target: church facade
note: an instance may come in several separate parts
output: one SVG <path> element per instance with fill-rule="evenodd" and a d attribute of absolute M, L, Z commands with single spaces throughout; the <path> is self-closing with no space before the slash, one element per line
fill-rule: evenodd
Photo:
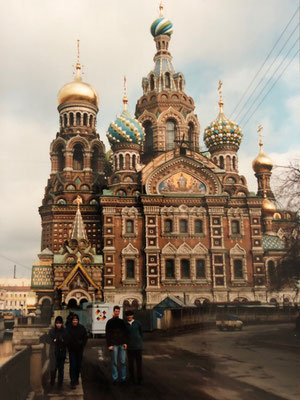
<path fill-rule="evenodd" d="M 294 215 L 289 212 L 276 210 L 270 180 L 273 163 L 264 153 L 261 141 L 258 155 L 252 163 L 258 183 L 257 195 L 249 193 L 245 177 L 239 174 L 238 153 L 243 134 L 240 126 L 225 116 L 222 95 L 222 83 L 219 84 L 219 113 L 214 121 L 205 129 L 202 137 L 193 99 L 185 94 L 185 76 L 174 69 L 169 48 L 172 31 L 172 23 L 161 15 L 150 27 L 156 47 L 153 68 L 142 81 L 143 95 L 137 101 L 135 116 L 130 115 L 125 89 L 122 114 L 109 126 L 107 136 L 112 150 L 107 151 L 96 130 L 98 99 L 96 91 L 81 79 L 81 63 L 77 61 L 75 80 L 62 88 L 58 96 L 59 130 L 50 147 L 51 171 L 40 212 L 42 223 L 41 253 L 32 270 L 32 289 L 37 293 L 37 302 L 41 304 L 46 300 L 58 307 L 79 305 L 86 301 L 107 301 L 133 308 L 144 307 L 151 308 L 172 294 L 190 304 L 200 305 L 204 303 L 258 301 L 262 303 L 295 301 L 295 291 L 290 288 L 283 293 L 270 291 L 268 269 L 274 268 L 286 251 L 285 237 L 294 229 Z M 199 145 L 203 139 L 207 150 Z"/>

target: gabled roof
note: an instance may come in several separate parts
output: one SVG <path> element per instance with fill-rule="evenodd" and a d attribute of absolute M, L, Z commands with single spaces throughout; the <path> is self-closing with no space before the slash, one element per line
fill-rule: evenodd
<path fill-rule="evenodd" d="M 162 308 L 166 309 L 173 308 L 195 307 L 196 306 L 190 303 L 186 304 L 181 300 L 178 297 L 170 295 L 171 296 L 168 296 L 154 307 L 157 308 Z"/>
<path fill-rule="evenodd" d="M 64 287 L 68 285 L 68 284 L 76 274 L 78 270 L 81 271 L 81 272 L 91 285 L 92 286 L 99 290 L 100 289 L 98 285 L 96 285 L 96 284 L 87 272 L 80 262 L 77 263 L 77 264 L 67 277 L 65 279 L 61 285 L 59 285 L 58 289 L 62 289 Z"/>

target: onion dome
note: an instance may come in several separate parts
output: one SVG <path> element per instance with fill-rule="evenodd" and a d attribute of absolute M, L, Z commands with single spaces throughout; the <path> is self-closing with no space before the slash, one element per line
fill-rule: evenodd
<path fill-rule="evenodd" d="M 141 145 L 144 139 L 145 134 L 143 126 L 141 124 L 137 119 L 133 118 L 127 109 L 128 100 L 125 92 L 123 99 L 124 109 L 120 116 L 116 118 L 116 120 L 110 123 L 107 134 L 108 139 L 111 145 L 115 143 L 127 143 L 125 142 Z"/>
<path fill-rule="evenodd" d="M 273 202 L 272 202 L 267 198 L 265 197 L 263 201 L 262 207 L 262 211 L 264 215 L 273 215 L 276 211 L 276 207 Z"/>
<path fill-rule="evenodd" d="M 61 88 L 58 94 L 58 107 L 62 104 L 69 103 L 74 103 L 78 102 L 83 103 L 88 103 L 98 107 L 99 100 L 98 99 L 98 95 L 95 89 L 89 84 L 82 81 L 81 72 L 81 65 L 79 59 L 79 42 L 78 44 L 78 60 L 77 58 L 75 77 L 74 81 L 66 84 Z"/>
<path fill-rule="evenodd" d="M 273 163 L 271 159 L 266 155 L 264 154 L 263 149 L 263 144 L 261 139 L 259 143 L 260 148 L 258 156 L 253 160 L 252 165 L 253 170 L 257 173 L 269 172 L 271 171 L 273 167 Z"/>
<path fill-rule="evenodd" d="M 170 36 L 174 32 L 172 31 L 173 25 L 170 20 L 169 20 L 162 16 L 163 7 L 161 3 L 159 7 L 160 11 L 160 17 L 153 22 L 150 29 L 152 36 L 155 37 L 161 35 L 166 35 Z"/>
<path fill-rule="evenodd" d="M 214 146 L 227 144 L 239 146 L 241 142 L 243 136 L 241 128 L 238 124 L 233 121 L 229 120 L 225 115 L 223 109 L 224 102 L 223 104 L 221 89 L 222 83 L 220 80 L 219 85 L 219 90 L 220 96 L 219 105 L 220 109 L 219 113 L 217 117 L 204 131 L 204 143 L 210 151 Z"/>

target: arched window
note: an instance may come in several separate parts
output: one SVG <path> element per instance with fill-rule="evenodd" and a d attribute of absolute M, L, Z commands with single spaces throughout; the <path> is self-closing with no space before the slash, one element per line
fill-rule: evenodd
<path fill-rule="evenodd" d="M 166 259 L 166 278 L 170 279 L 174 279 L 175 278 L 175 274 L 174 259 Z"/>
<path fill-rule="evenodd" d="M 67 125 L 67 114 L 64 114 L 64 127 L 68 126 Z"/>
<path fill-rule="evenodd" d="M 203 233 L 203 224 L 202 220 L 198 219 L 196 219 L 195 222 L 195 233 Z"/>
<path fill-rule="evenodd" d="M 174 120 L 167 120 L 166 125 L 166 149 L 167 151 L 173 149 L 174 147 L 174 141 L 176 137 L 176 124 Z"/>
<path fill-rule="evenodd" d="M 233 170 L 236 170 L 236 158 L 234 155 L 232 159 Z"/>
<path fill-rule="evenodd" d="M 241 259 L 237 259 L 235 260 L 234 261 L 234 279 L 243 279 L 243 268 L 242 261 Z"/>
<path fill-rule="evenodd" d="M 76 125 L 80 125 L 81 123 L 81 115 L 78 111 L 76 114 Z"/>
<path fill-rule="evenodd" d="M 171 87 L 171 83 L 170 74 L 171 73 L 167 72 L 165 74 L 165 86 L 166 88 L 170 88 Z"/>
<path fill-rule="evenodd" d="M 83 125 L 86 126 L 87 126 L 88 118 L 88 116 L 85 112 L 83 115 Z"/>
<path fill-rule="evenodd" d="M 226 157 L 226 170 L 231 170 L 231 158 L 228 154 Z"/>
<path fill-rule="evenodd" d="M 193 137 L 194 129 L 194 125 L 191 121 L 188 125 L 188 145 L 191 149 L 193 146 L 192 146 L 193 144 Z"/>
<path fill-rule="evenodd" d="M 153 134 L 152 123 L 149 121 L 145 121 L 145 123 L 143 124 L 145 132 L 145 152 L 149 152 L 153 150 Z"/>
<path fill-rule="evenodd" d="M 235 220 L 232 220 L 231 225 L 232 230 L 232 234 L 240 234 L 240 225 L 239 221 Z"/>
<path fill-rule="evenodd" d="M 126 222 L 126 233 L 134 233 L 134 224 L 133 220 L 131 220 L 127 219 Z"/>
<path fill-rule="evenodd" d="M 126 260 L 126 278 L 129 279 L 134 279 L 135 276 L 134 271 L 134 260 L 128 259 L 130 260 Z"/>
<path fill-rule="evenodd" d="M 272 284 L 276 284 L 277 282 L 277 272 L 275 266 L 275 264 L 273 260 L 269 260 L 267 265 L 268 269 L 268 276 L 271 283 Z"/>
<path fill-rule="evenodd" d="M 165 232 L 168 233 L 172 232 L 173 230 L 173 221 L 170 219 L 166 219 L 165 222 Z"/>
<path fill-rule="evenodd" d="M 188 231 L 188 227 L 187 220 L 185 219 L 181 219 L 180 222 L 180 233 L 187 233 Z"/>
<path fill-rule="evenodd" d="M 222 169 L 224 169 L 224 157 L 222 156 L 220 156 L 219 160 L 221 170 Z"/>
<path fill-rule="evenodd" d="M 133 155 L 132 158 L 132 166 L 134 170 L 136 167 L 136 155 Z"/>
<path fill-rule="evenodd" d="M 124 167 L 124 158 L 122 154 L 120 154 L 119 159 L 119 169 L 123 169 Z"/>
<path fill-rule="evenodd" d="M 73 126 L 74 124 L 74 115 L 75 114 L 71 113 L 70 112 L 69 117 L 70 126 Z"/>
<path fill-rule="evenodd" d="M 92 127 L 93 127 L 93 117 L 94 116 L 90 115 L 89 120 L 89 126 Z"/>
<path fill-rule="evenodd" d="M 62 127 L 63 123 L 62 116 L 60 116 L 60 127 Z"/>
<path fill-rule="evenodd" d="M 63 146 L 61 144 L 57 149 L 58 165 L 58 170 L 59 172 L 63 171 L 63 170 L 65 166 L 65 159 L 63 150 Z"/>
<path fill-rule="evenodd" d="M 196 262 L 196 278 L 198 279 L 202 279 L 206 277 L 205 274 L 205 260 L 203 259 L 197 259 Z"/>
<path fill-rule="evenodd" d="M 99 155 L 99 151 L 97 147 L 94 147 L 93 149 L 91 161 L 91 168 L 93 172 L 98 172 L 98 163 Z"/>
<path fill-rule="evenodd" d="M 154 77 L 152 74 L 150 77 L 150 89 L 151 91 L 154 90 L 155 85 L 154 81 Z"/>
<path fill-rule="evenodd" d="M 182 259 L 181 262 L 181 278 L 184 279 L 190 278 L 190 261 L 187 259 Z"/>
<path fill-rule="evenodd" d="M 73 161 L 73 169 L 76 170 L 82 170 L 83 168 L 83 149 L 81 144 L 77 144 L 74 146 Z"/>

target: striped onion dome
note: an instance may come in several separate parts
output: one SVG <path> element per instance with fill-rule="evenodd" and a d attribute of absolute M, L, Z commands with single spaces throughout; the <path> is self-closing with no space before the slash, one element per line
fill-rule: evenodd
<path fill-rule="evenodd" d="M 173 25 L 170 20 L 166 19 L 165 17 L 161 16 L 152 23 L 150 30 L 153 37 L 155 37 L 159 35 L 165 35 L 172 36 L 170 35 L 174 32 L 172 31 Z"/>
<path fill-rule="evenodd" d="M 131 116 L 127 109 L 124 109 L 121 115 L 114 121 L 110 123 L 107 134 L 108 139 L 111 145 L 115 143 L 126 142 L 130 143 L 134 143 L 140 145 L 142 144 L 145 134 L 143 126 L 141 125 L 139 121 Z"/>

